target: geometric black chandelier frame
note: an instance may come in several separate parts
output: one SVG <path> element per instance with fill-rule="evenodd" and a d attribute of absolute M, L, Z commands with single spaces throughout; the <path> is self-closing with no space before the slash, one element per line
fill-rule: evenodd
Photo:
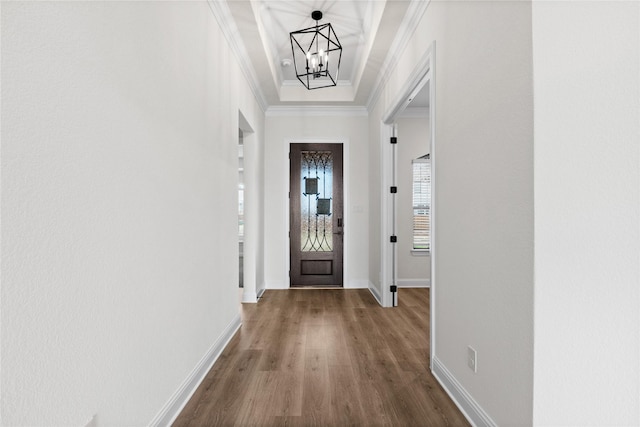
<path fill-rule="evenodd" d="M 292 50 L 294 66 L 298 80 L 309 90 L 328 87 L 337 85 L 338 76 L 342 53 L 342 47 L 330 23 L 322 24 L 317 23 L 322 17 L 322 12 L 316 10 L 310 15 L 316 22 L 315 26 L 289 33 Z"/>

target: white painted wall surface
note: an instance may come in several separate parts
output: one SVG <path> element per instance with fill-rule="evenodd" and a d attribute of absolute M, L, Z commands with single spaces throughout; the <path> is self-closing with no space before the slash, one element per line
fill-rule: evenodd
<path fill-rule="evenodd" d="M 238 313 L 237 192 L 237 151 L 238 109 L 242 110 L 260 135 L 263 131 L 262 116 L 206 2 L 2 2 L 2 278 L 1 301 L 2 372 L 2 425 L 86 425 L 95 413 L 97 425 L 146 425 L 152 420 Z"/>
<path fill-rule="evenodd" d="M 288 252 L 289 238 L 288 208 L 289 174 L 288 146 L 292 142 L 344 142 L 345 218 L 344 287 L 368 287 L 368 189 L 368 146 L 367 117 L 363 114 L 339 116 L 319 116 L 302 112 L 298 115 L 281 116 L 267 114 L 265 130 L 265 273 L 267 288 L 289 288 L 288 267 L 289 263 Z"/>
<path fill-rule="evenodd" d="M 528 425 L 532 419 L 533 373 L 533 109 L 532 95 L 531 4 L 526 2 L 450 2 L 432 1 L 389 78 L 371 120 L 371 129 L 379 125 L 381 114 L 386 111 L 432 42 L 436 42 L 435 90 L 436 94 L 435 128 L 436 196 L 434 203 L 437 219 L 435 280 L 437 313 L 435 356 L 475 404 L 498 425 Z M 475 375 L 467 366 L 467 345 L 473 346 L 478 351 L 478 371 Z"/>
<path fill-rule="evenodd" d="M 535 316 L 534 425 L 640 426 L 640 312 L 639 271 L 640 241 L 639 219 L 640 167 L 640 4 L 636 2 L 534 2 L 533 21 L 535 124 Z"/>
<path fill-rule="evenodd" d="M 398 182 L 397 205 L 397 232 L 398 236 L 397 261 L 397 277 L 399 286 L 425 286 L 430 282 L 431 266 L 430 254 L 412 254 L 413 242 L 413 207 L 412 192 L 413 178 L 412 161 L 430 152 L 430 135 L 429 116 L 422 117 L 402 118 L 396 120 L 398 141 L 397 150 L 397 178 Z"/>

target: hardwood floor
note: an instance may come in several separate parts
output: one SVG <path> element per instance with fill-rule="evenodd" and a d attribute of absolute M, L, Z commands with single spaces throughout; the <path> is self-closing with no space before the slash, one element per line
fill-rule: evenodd
<path fill-rule="evenodd" d="M 429 372 L 429 306 L 427 289 L 400 289 L 400 307 L 382 309 L 367 290 L 292 289 L 266 291 L 259 304 L 243 304 L 243 326 L 229 344 L 174 424 L 174 426 L 256 425 L 277 426 L 295 425 L 308 426 L 384 425 L 395 426 L 469 426 L 467 421 Z"/>

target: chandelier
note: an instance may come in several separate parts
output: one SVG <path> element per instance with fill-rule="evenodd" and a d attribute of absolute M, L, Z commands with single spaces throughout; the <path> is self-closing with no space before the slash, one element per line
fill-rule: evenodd
<path fill-rule="evenodd" d="M 292 50 L 294 66 L 298 80 L 309 90 L 328 87 L 336 86 L 342 53 L 342 47 L 330 23 L 318 24 L 323 15 L 321 11 L 312 11 L 311 18 L 317 22 L 315 26 L 289 33 Z"/>

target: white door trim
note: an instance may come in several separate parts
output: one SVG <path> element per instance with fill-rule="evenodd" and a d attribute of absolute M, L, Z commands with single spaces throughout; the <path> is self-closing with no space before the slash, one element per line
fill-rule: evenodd
<path fill-rule="evenodd" d="M 244 229 L 243 282 L 242 303 L 257 303 L 257 267 L 260 254 L 259 244 L 260 222 L 260 196 L 261 198 L 259 171 L 259 147 L 257 135 L 241 111 L 239 110 L 238 128 L 243 131 L 244 179 L 245 188 L 244 193 Z"/>
<path fill-rule="evenodd" d="M 392 176 L 394 167 L 393 162 L 393 148 L 390 143 L 390 139 L 393 135 L 393 124 L 385 124 L 383 121 L 380 132 L 381 138 L 380 146 L 381 196 L 382 205 L 381 214 L 381 247 L 380 249 L 381 263 L 380 275 L 382 307 L 392 307 L 393 303 L 392 298 L 392 294 L 389 288 L 394 281 L 393 273 L 394 269 L 393 244 L 389 241 L 393 228 L 393 202 L 389 189 L 392 184 L 393 178 Z"/>

